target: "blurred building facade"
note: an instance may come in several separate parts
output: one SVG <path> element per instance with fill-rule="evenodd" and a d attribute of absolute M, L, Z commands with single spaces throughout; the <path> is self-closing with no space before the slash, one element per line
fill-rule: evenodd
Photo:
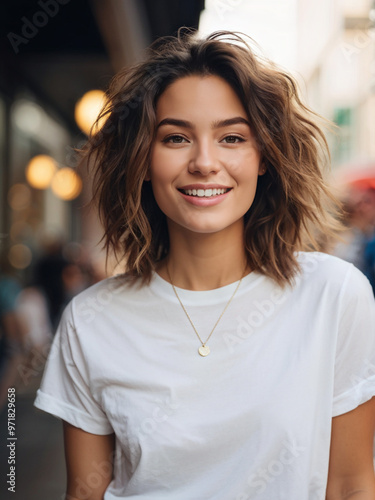
<path fill-rule="evenodd" d="M 337 133 L 329 137 L 334 166 L 371 164 L 375 161 L 375 6 L 374 0 L 317 0 L 313 2 L 306 0 L 298 0 L 298 35 L 297 70 L 302 77 L 308 102 L 312 108 L 325 117 L 333 121 L 340 127 Z"/>
<path fill-rule="evenodd" d="M 110 79 L 116 71 L 142 57 L 142 52 L 151 41 L 160 36 L 174 34 L 180 26 L 198 27 L 199 15 L 204 6 L 204 0 L 191 0 L 187 2 L 176 2 L 172 0 L 43 0 L 7 0 L 0 5 L 0 26 L 2 35 L 0 39 L 0 250 L 11 257 L 11 265 L 22 275 L 27 275 L 45 240 L 54 239 L 85 242 L 93 252 L 99 251 L 98 242 L 101 236 L 101 228 L 95 213 L 88 205 L 91 194 L 91 174 L 77 170 L 78 156 L 74 150 L 83 145 L 87 137 L 77 126 L 74 115 L 76 103 L 89 90 L 106 88 Z M 77 173 L 83 182 L 82 193 L 69 196 L 60 195 L 59 190 L 67 180 L 61 177 L 56 190 L 51 183 L 42 187 L 34 186 L 25 174 L 30 160 L 45 154 L 53 160 L 55 173 L 66 167 Z M 42 181 L 43 174 L 38 171 L 37 182 Z"/>

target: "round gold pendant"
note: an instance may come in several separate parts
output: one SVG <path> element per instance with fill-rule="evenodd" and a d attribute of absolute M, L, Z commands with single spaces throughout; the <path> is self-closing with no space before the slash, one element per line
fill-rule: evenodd
<path fill-rule="evenodd" d="M 210 349 L 207 345 L 203 345 L 199 347 L 198 351 L 200 355 L 204 357 L 208 355 L 210 353 Z"/>

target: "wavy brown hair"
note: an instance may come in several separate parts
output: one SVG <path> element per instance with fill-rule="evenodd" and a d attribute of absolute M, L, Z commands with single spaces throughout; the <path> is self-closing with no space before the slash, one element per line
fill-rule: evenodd
<path fill-rule="evenodd" d="M 198 39 L 194 32 L 180 30 L 177 36 L 160 39 L 150 47 L 143 61 L 131 67 L 124 68 L 113 80 L 107 93 L 107 104 L 102 113 L 106 120 L 104 127 L 90 138 L 85 151 L 95 165 L 94 194 L 104 228 L 104 246 L 125 260 L 128 274 L 148 282 L 156 263 L 168 255 L 169 243 L 166 218 L 156 203 L 150 182 L 145 180 L 150 160 L 150 152 L 156 128 L 156 107 L 159 97 L 169 85 L 178 79 L 192 75 L 217 75 L 230 84 L 242 102 L 267 170 L 265 175 L 259 177 L 255 198 L 244 218 L 246 254 L 250 268 L 269 276 L 280 284 L 291 283 L 299 268 L 295 251 L 306 249 L 318 249 L 318 234 L 331 234 L 337 227 L 337 202 L 324 180 L 322 173 L 329 160 L 328 146 L 323 133 L 316 123 L 316 116 L 301 102 L 296 84 L 291 76 L 255 54 L 251 48 L 239 34 L 226 31 L 214 33 L 204 39 Z"/>

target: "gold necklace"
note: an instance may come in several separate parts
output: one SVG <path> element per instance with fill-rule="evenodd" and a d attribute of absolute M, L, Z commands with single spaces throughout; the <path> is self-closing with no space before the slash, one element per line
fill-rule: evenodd
<path fill-rule="evenodd" d="M 244 276 L 245 270 L 242 275 L 232 295 L 223 310 L 215 324 L 206 340 L 207 341 L 202 341 L 202 340 L 196 328 L 185 307 L 182 302 L 172 281 L 169 270 L 167 265 L 167 270 L 168 276 L 172 286 L 174 292 L 180 304 L 188 319 L 198 338 L 201 343 L 201 345 L 198 350 L 199 354 L 204 357 L 210 354 L 210 349 L 207 343 L 223 316 L 233 299 L 235 295 L 238 290 Z"/>

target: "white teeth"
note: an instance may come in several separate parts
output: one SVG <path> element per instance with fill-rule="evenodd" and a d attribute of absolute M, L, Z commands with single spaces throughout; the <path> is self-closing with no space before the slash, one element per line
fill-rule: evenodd
<path fill-rule="evenodd" d="M 219 189 L 215 188 L 213 189 L 194 189 L 182 190 L 184 194 L 186 194 L 190 196 L 205 197 L 210 197 L 223 194 L 227 192 L 229 190 L 227 189 Z"/>

